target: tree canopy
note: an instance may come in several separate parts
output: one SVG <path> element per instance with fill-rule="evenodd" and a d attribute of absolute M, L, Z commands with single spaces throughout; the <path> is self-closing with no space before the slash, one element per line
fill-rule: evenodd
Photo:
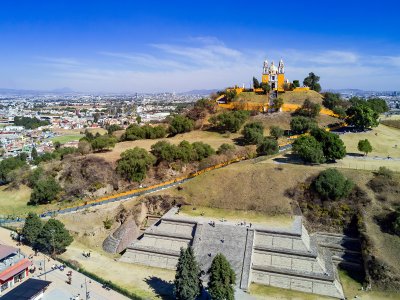
<path fill-rule="evenodd" d="M 364 152 L 365 154 L 366 155 L 371 152 L 372 152 L 372 146 L 369 141 L 368 139 L 363 139 L 365 140 L 360 140 L 358 143 L 358 149 L 360 152 Z"/>
<path fill-rule="evenodd" d="M 304 133 L 311 130 L 311 129 L 319 127 L 315 119 L 310 118 L 302 116 L 296 116 L 292 118 L 290 123 L 291 131 L 293 131 L 293 133 L 298 134 Z"/>
<path fill-rule="evenodd" d="M 321 144 L 324 156 L 327 161 L 333 161 L 343 158 L 346 154 L 346 148 L 343 142 L 338 135 L 321 129 L 313 129 L 310 134 Z"/>
<path fill-rule="evenodd" d="M 195 142 L 192 144 L 184 140 L 178 145 L 174 145 L 166 141 L 160 141 L 151 146 L 151 150 L 152 154 L 156 157 L 159 162 L 162 161 L 172 162 L 180 160 L 186 163 L 193 161 L 199 161 L 215 153 L 215 150 L 209 145 L 202 142 Z"/>
<path fill-rule="evenodd" d="M 253 77 L 253 88 L 256 89 L 260 88 L 260 84 L 257 78 L 255 77 Z"/>
<path fill-rule="evenodd" d="M 208 285 L 208 290 L 212 299 L 219 300 L 234 300 L 234 287 L 236 279 L 236 276 L 234 272 L 229 263 L 223 254 L 219 253 L 214 258 L 211 265 L 210 272 L 210 277 Z"/>
<path fill-rule="evenodd" d="M 355 185 L 341 173 L 336 169 L 331 168 L 321 172 L 314 181 L 313 184 L 315 189 L 321 197 L 325 200 L 337 200 L 344 197 L 348 196 Z"/>
<path fill-rule="evenodd" d="M 95 151 L 101 151 L 107 149 L 114 148 L 115 145 L 117 141 L 116 137 L 115 137 L 111 135 L 103 135 L 101 136 L 95 137 L 91 142 L 91 148 Z"/>
<path fill-rule="evenodd" d="M 54 219 L 49 219 L 44 225 L 37 237 L 35 244 L 37 249 L 46 253 L 51 254 L 59 254 L 65 251 L 67 246 L 71 245 L 73 238 L 65 227 L 63 223 L 58 220 Z"/>
<path fill-rule="evenodd" d="M 174 135 L 181 133 L 192 131 L 194 128 L 194 124 L 193 120 L 181 115 L 176 115 L 174 116 L 173 116 L 170 122 L 169 132 Z"/>
<path fill-rule="evenodd" d="M 278 153 L 279 149 L 278 143 L 277 140 L 273 139 L 269 137 L 264 137 L 260 143 L 258 145 L 256 150 L 258 155 L 270 155 Z"/>
<path fill-rule="evenodd" d="M 306 162 L 313 163 L 317 163 L 317 164 L 325 162 L 325 159 L 322 146 L 313 136 L 302 136 L 300 137 L 294 141 L 293 146 L 293 151 L 298 155 Z"/>
<path fill-rule="evenodd" d="M 19 155 L 21 156 L 7 158 L 0 161 L 0 184 L 3 183 L 8 183 L 9 181 L 8 174 L 12 171 L 20 168 L 24 166 L 26 166 L 26 158 L 27 157 Z"/>
<path fill-rule="evenodd" d="M 154 164 L 156 160 L 154 156 L 143 148 L 135 147 L 136 148 L 126 150 L 121 154 L 121 158 L 117 162 L 117 172 L 123 177 L 129 181 L 141 182 L 146 176 L 148 169 Z"/>
<path fill-rule="evenodd" d="M 321 86 L 319 83 L 320 77 L 316 75 L 312 72 L 310 72 L 308 76 L 304 79 L 303 83 L 304 85 L 309 87 L 312 91 L 313 90 L 317 92 L 320 92 L 321 90 Z"/>
<path fill-rule="evenodd" d="M 319 104 L 315 103 L 308 99 L 306 99 L 301 107 L 296 110 L 294 114 L 295 115 L 303 116 L 305 117 L 314 118 L 318 116 L 320 112 L 321 108 L 321 107 Z"/>
<path fill-rule="evenodd" d="M 131 141 L 145 139 L 155 139 L 162 138 L 166 136 L 166 131 L 164 127 L 159 125 L 160 126 L 153 126 L 155 127 L 148 125 L 141 126 L 134 124 L 130 124 L 121 137 L 122 142 L 123 141 Z"/>
<path fill-rule="evenodd" d="M 194 300 L 200 295 L 202 286 L 201 287 L 200 274 L 200 269 L 197 263 L 192 247 L 188 246 L 185 250 L 181 248 L 176 271 L 174 285 L 174 292 L 176 299 L 185 300 Z"/>
<path fill-rule="evenodd" d="M 34 117 L 33 118 L 27 117 L 20 117 L 16 116 L 15 118 L 14 116 L 14 125 L 17 126 L 22 126 L 27 129 L 35 129 L 42 126 L 50 125 L 50 122 L 45 120 L 39 120 L 38 118 Z"/>
<path fill-rule="evenodd" d="M 37 214 L 30 212 L 26 218 L 25 221 L 21 234 L 23 235 L 24 239 L 24 243 L 28 244 L 29 245 L 34 246 L 35 243 L 37 238 L 43 227 L 43 223 Z"/>
<path fill-rule="evenodd" d="M 37 181 L 34 185 L 33 190 L 30 197 L 29 204 L 34 205 L 42 204 L 46 204 L 50 203 L 57 198 L 58 193 L 61 191 L 61 188 L 57 181 L 51 176 L 47 176 L 49 177 L 42 178 L 38 180 Z"/>
<path fill-rule="evenodd" d="M 209 120 L 211 124 L 218 129 L 223 132 L 237 132 L 249 117 L 250 113 L 247 111 L 240 110 L 242 111 L 233 111 L 225 112 L 215 116 L 212 116 Z"/>
<path fill-rule="evenodd" d="M 356 104 L 347 109 L 346 113 L 349 117 L 347 119 L 347 123 L 363 130 L 366 128 L 375 127 L 379 126 L 378 117 L 379 119 L 379 114 L 375 111 L 366 105 L 364 104 Z"/>
<path fill-rule="evenodd" d="M 249 144 L 258 144 L 262 141 L 263 137 L 264 128 L 261 122 L 252 122 L 245 125 L 243 131 L 242 130 L 243 137 L 246 143 Z"/>

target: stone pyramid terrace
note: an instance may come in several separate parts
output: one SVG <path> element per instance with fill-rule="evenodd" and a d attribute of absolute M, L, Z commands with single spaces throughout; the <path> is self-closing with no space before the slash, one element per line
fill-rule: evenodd
<path fill-rule="evenodd" d="M 122 256 L 120 261 L 171 269 L 175 269 L 178 260 L 180 248 L 192 245 L 201 268 L 205 274 L 203 279 L 206 283 L 208 279 L 207 272 L 215 255 L 221 253 L 227 258 L 236 274 L 236 283 L 239 288 L 247 290 L 252 282 L 267 285 L 340 298 L 344 298 L 343 292 L 329 249 L 318 246 L 315 238 L 309 236 L 299 216 L 295 217 L 290 228 L 276 228 L 259 226 L 255 225 L 251 227 L 224 221 L 212 222 L 203 217 L 186 217 L 178 215 L 178 208 L 176 207 L 168 212 L 156 223 L 146 229 L 142 236 L 130 245 Z"/>

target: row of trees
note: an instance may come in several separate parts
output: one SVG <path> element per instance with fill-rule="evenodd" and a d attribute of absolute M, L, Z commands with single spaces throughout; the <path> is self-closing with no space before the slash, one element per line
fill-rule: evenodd
<path fill-rule="evenodd" d="M 63 223 L 55 219 L 50 219 L 44 223 L 37 215 L 33 213 L 29 213 L 26 219 L 21 233 L 23 238 L 23 242 L 31 246 L 35 249 L 51 255 L 59 254 L 65 251 L 67 246 L 68 246 L 73 242 L 73 238 L 65 227 Z"/>
<path fill-rule="evenodd" d="M 33 118 L 27 117 L 20 117 L 16 116 L 15 118 L 14 116 L 14 125 L 17 126 L 22 126 L 27 129 L 35 129 L 39 127 L 49 125 L 50 123 L 49 121 L 43 120 L 39 120 L 38 118 L 34 117 Z"/>
<path fill-rule="evenodd" d="M 190 246 L 185 249 L 181 248 L 180 256 L 178 261 L 174 284 L 174 293 L 176 298 L 182 300 L 196 300 L 200 295 L 203 288 L 201 278 L 201 271 L 194 254 L 192 247 Z M 217 254 L 213 260 L 209 271 L 210 277 L 208 284 L 208 291 L 212 299 L 219 300 L 234 300 L 234 287 L 236 280 L 236 276 L 227 259 L 221 254 Z"/>
<path fill-rule="evenodd" d="M 124 133 L 121 137 L 121 141 L 131 141 L 145 139 L 152 139 L 163 138 L 165 137 L 167 133 L 164 127 L 160 125 L 152 127 L 153 126 L 147 125 L 141 126 L 134 124 L 130 124 L 127 128 Z"/>

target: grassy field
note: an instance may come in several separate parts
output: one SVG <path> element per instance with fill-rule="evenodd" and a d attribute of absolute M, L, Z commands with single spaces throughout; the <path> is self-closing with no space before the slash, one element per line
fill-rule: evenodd
<path fill-rule="evenodd" d="M 55 137 L 50 139 L 53 143 L 57 141 L 61 143 L 61 144 L 65 144 L 65 143 L 73 141 L 77 141 L 85 135 L 79 134 L 73 134 L 71 135 L 64 135 Z"/>
<path fill-rule="evenodd" d="M 27 203 L 29 200 L 31 192 L 31 189 L 26 186 L 22 186 L 17 190 L 6 190 L 8 186 L 0 186 L 0 215 L 18 215 L 26 213 L 30 211 L 38 211 L 37 207 L 27 206 Z"/>
<path fill-rule="evenodd" d="M 268 97 L 267 95 L 257 94 L 253 92 L 242 92 L 244 93 L 240 93 L 235 100 L 235 102 L 246 101 L 246 102 L 263 103 L 268 103 Z"/>
<path fill-rule="evenodd" d="M 61 135 L 74 135 L 83 133 L 86 129 L 87 130 L 95 135 L 97 132 L 103 135 L 104 134 L 108 131 L 102 128 L 90 128 L 72 129 L 68 129 L 56 128 L 52 130 L 52 131 Z"/>
<path fill-rule="evenodd" d="M 291 216 L 285 215 L 272 216 L 268 216 L 264 213 L 257 212 L 253 211 L 243 211 L 222 209 L 188 205 L 183 205 L 179 213 L 182 215 L 197 217 L 203 217 L 209 219 L 219 220 L 224 219 L 231 222 L 240 222 L 244 220 L 248 223 L 251 222 L 254 224 L 257 224 L 274 227 L 289 227 L 292 225 L 293 219 Z"/>
<path fill-rule="evenodd" d="M 357 147 L 359 140 L 364 139 L 368 139 L 373 147 L 373 151 L 367 155 L 370 156 L 374 156 L 387 157 L 388 155 L 392 157 L 400 158 L 400 129 L 389 127 L 381 124 L 372 130 L 364 132 L 354 133 L 348 133 L 340 135 L 340 137 L 345 144 L 348 153 L 352 153 L 363 154 L 358 151 Z M 396 149 L 395 145 L 398 145 Z"/>

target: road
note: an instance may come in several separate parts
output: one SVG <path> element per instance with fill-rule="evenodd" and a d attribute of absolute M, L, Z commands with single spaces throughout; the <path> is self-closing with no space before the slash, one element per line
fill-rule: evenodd
<path fill-rule="evenodd" d="M 36 271 L 29 276 L 32 278 L 38 278 L 43 280 L 47 280 L 52 282 L 44 295 L 43 300 L 68 300 L 75 299 L 84 300 L 88 299 L 93 300 L 127 300 L 130 299 L 112 290 L 107 290 L 103 288 L 101 284 L 78 272 L 67 267 L 62 271 L 58 269 L 52 270 L 52 266 L 60 263 L 41 253 L 38 254 L 38 256 L 34 256 L 34 251 L 29 247 L 24 245 L 16 246 L 16 242 L 11 239 L 9 230 L 0 227 L 0 243 L 3 244 L 19 248 L 27 257 L 31 255 L 34 257 L 31 260 L 36 267 Z M 71 284 L 67 284 L 67 274 L 70 270 L 72 272 L 72 276 Z M 86 289 L 89 293 L 89 298 L 85 297 Z"/>

